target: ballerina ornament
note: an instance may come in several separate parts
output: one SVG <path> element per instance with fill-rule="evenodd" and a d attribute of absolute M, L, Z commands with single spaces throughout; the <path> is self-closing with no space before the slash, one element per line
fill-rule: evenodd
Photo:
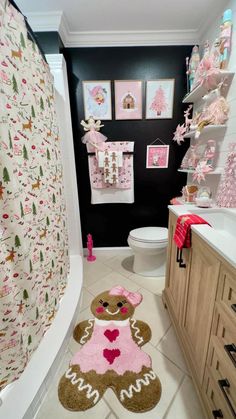
<path fill-rule="evenodd" d="M 100 120 L 95 121 L 93 117 L 91 115 L 86 122 L 82 119 L 81 124 L 86 132 L 82 139 L 81 139 L 84 144 L 89 144 L 93 147 L 100 151 L 104 151 L 105 147 L 105 142 L 108 138 L 99 132 L 100 128 L 104 126 L 105 125 L 102 125 Z"/>

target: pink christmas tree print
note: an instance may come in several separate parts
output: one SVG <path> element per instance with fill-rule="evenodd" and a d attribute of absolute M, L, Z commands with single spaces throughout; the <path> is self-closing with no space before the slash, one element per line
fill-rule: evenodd
<path fill-rule="evenodd" d="M 150 107 L 150 110 L 153 110 L 158 116 L 162 114 L 160 113 L 167 110 L 167 103 L 164 90 L 163 89 L 161 85 L 156 91 L 156 92 Z"/>
<path fill-rule="evenodd" d="M 235 144 L 232 148 L 227 157 L 224 173 L 218 189 L 216 198 L 216 202 L 219 207 L 233 208 L 236 207 L 236 151 L 234 151 Z"/>

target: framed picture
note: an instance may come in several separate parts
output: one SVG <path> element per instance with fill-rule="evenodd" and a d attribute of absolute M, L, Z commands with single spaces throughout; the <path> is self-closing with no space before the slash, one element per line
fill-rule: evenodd
<path fill-rule="evenodd" d="M 127 120 L 142 119 L 142 81 L 138 80 L 117 80 L 114 82 L 115 90 L 115 120 Z"/>
<path fill-rule="evenodd" d="M 95 119 L 108 120 L 112 120 L 111 96 L 111 81 L 83 81 L 83 91 L 84 109 L 85 119 L 88 119 L 91 115 Z"/>
<path fill-rule="evenodd" d="M 169 155 L 169 145 L 149 145 L 148 147 L 147 145 L 146 164 L 146 168 L 166 168 L 168 167 Z"/>
<path fill-rule="evenodd" d="M 173 109 L 174 89 L 175 79 L 160 79 L 156 80 L 147 81 L 146 86 L 146 119 L 171 119 L 173 116 Z"/>

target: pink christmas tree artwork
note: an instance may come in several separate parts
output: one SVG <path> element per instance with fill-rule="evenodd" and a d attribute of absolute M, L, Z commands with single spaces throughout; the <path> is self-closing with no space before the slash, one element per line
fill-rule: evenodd
<path fill-rule="evenodd" d="M 167 108 L 168 108 L 164 90 L 163 89 L 161 85 L 156 91 L 156 92 L 150 107 L 150 110 L 155 111 L 158 116 L 162 114 L 161 113 L 167 110 Z"/>

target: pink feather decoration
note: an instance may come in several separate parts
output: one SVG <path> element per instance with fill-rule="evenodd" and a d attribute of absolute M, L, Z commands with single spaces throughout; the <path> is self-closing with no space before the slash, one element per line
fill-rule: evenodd
<path fill-rule="evenodd" d="M 193 84 L 193 89 L 199 85 L 203 85 L 209 90 L 216 86 L 218 82 L 218 77 L 220 73 L 220 70 L 214 66 L 214 62 L 212 58 L 212 57 L 207 56 L 202 58 L 196 72 Z"/>

